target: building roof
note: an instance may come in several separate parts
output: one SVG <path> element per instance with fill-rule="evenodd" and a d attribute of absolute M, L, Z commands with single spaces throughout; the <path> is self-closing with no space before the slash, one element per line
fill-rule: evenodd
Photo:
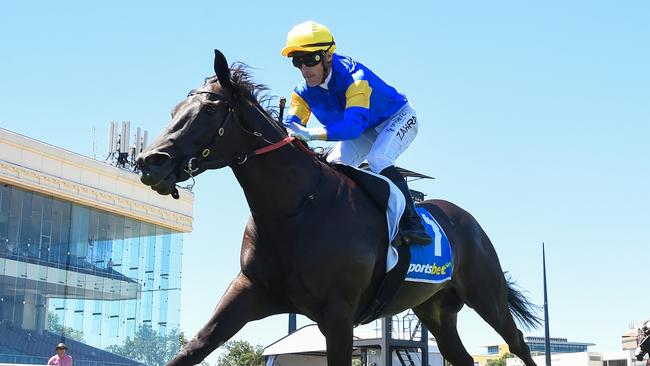
<path fill-rule="evenodd" d="M 263 356 L 286 354 L 313 354 L 326 355 L 326 340 L 318 328 L 317 324 L 309 324 L 298 329 L 294 332 L 279 339 L 264 349 Z M 362 327 L 354 328 L 354 340 L 374 338 L 371 331 Z M 430 339 L 429 342 L 429 352 L 440 353 L 436 342 Z"/>
<path fill-rule="evenodd" d="M 263 355 L 266 356 L 270 355 L 289 354 L 314 353 L 326 353 L 326 345 L 325 338 L 321 333 L 316 324 L 311 324 L 302 327 L 290 334 L 281 338 L 264 349 Z"/>
<path fill-rule="evenodd" d="M 551 344 L 555 345 L 560 344 L 574 345 L 587 346 L 591 346 L 595 345 L 594 343 L 576 342 L 570 342 L 565 338 L 558 338 L 550 337 L 549 339 Z M 524 339 L 526 343 L 530 343 L 534 342 L 537 343 L 541 342 L 545 342 L 545 337 L 526 336 L 528 337 L 524 337 Z"/>
<path fill-rule="evenodd" d="M 192 228 L 194 195 L 186 190 L 179 190 L 180 199 L 176 200 L 160 195 L 141 183 L 139 175 L 112 166 L 103 162 L 0 128 L 0 183 L 10 184 L 26 190 L 37 192 L 69 201 L 158 225 L 182 232 L 189 232 Z"/>

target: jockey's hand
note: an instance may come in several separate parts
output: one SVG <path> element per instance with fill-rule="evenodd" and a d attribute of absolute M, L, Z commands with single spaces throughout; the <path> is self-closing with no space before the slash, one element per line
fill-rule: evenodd
<path fill-rule="evenodd" d="M 307 128 L 297 123 L 292 122 L 287 128 L 288 135 L 296 138 L 302 141 L 306 142 L 314 140 L 327 140 L 327 134 L 325 128 Z"/>

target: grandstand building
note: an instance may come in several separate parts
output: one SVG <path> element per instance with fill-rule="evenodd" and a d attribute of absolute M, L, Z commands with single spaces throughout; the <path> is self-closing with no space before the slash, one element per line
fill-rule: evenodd
<path fill-rule="evenodd" d="M 181 189 L 179 200 L 161 196 L 141 183 L 137 174 L 4 130 L 0 128 L 0 363 L 46 364 L 58 342 L 65 341 L 75 361 L 75 366 L 134 365 L 139 363 L 104 351 L 109 346 L 122 344 L 128 337 L 132 338 L 140 327 L 149 326 L 159 334 L 166 335 L 179 328 L 183 233 L 191 231 L 193 195 Z"/>

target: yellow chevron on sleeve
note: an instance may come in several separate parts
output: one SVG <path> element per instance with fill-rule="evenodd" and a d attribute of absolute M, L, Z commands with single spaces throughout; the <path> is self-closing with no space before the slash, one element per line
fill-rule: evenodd
<path fill-rule="evenodd" d="M 309 106 L 301 96 L 294 92 L 292 92 L 290 102 L 290 106 L 289 115 L 293 115 L 299 118 L 303 126 L 307 124 L 308 119 L 309 119 L 311 114 L 311 110 Z"/>
<path fill-rule="evenodd" d="M 349 86 L 345 93 L 346 99 L 346 109 L 352 107 L 360 107 L 368 109 L 369 107 L 372 90 L 367 80 L 356 80 Z"/>

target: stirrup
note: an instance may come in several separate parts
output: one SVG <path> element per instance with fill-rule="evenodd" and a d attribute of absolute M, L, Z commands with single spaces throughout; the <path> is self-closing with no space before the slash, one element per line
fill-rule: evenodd
<path fill-rule="evenodd" d="M 396 248 L 401 246 L 403 245 L 407 245 L 403 239 L 401 233 L 398 233 L 391 243 L 392 246 Z"/>
<path fill-rule="evenodd" d="M 426 245 L 432 242 L 433 239 L 424 231 L 415 231 L 407 230 L 405 231 L 400 231 L 401 244 L 406 245 Z"/>

